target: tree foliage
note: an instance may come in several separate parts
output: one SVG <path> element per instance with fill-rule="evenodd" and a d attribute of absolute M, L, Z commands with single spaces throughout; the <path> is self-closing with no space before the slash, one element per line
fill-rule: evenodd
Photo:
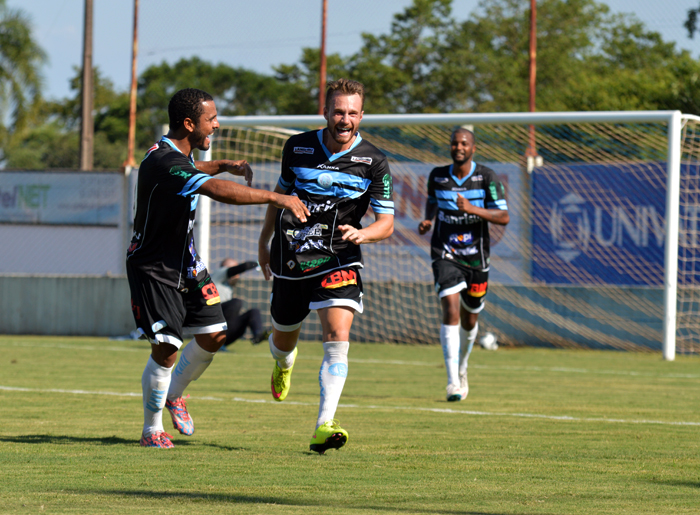
<path fill-rule="evenodd" d="M 354 55 L 327 55 L 327 80 L 345 77 L 364 82 L 367 92 L 365 111 L 369 113 L 506 112 L 527 111 L 529 98 L 529 2 L 518 0 L 481 0 L 466 20 L 454 19 L 451 0 L 414 0 L 409 7 L 396 14 L 387 34 L 363 34 L 362 46 Z M 677 109 L 687 113 L 700 114 L 700 62 L 646 27 L 632 15 L 614 15 L 604 3 L 594 0 L 537 0 L 537 111 Z M 318 110 L 320 53 L 317 48 L 304 48 L 298 63 L 278 65 L 271 76 L 221 63 L 213 64 L 196 57 L 150 66 L 140 76 L 138 86 L 137 149 L 148 149 L 167 120 L 167 103 L 175 91 L 188 86 L 206 90 L 214 96 L 220 115 L 315 114 Z M 80 75 L 77 69 L 71 97 L 55 102 L 41 102 L 39 68 L 45 56 L 31 40 L 29 25 L 20 13 L 8 10 L 0 0 L 0 38 L 16 37 L 13 41 L 25 41 L 20 51 L 0 40 L 0 85 L 3 93 L 13 98 L 16 115 L 12 122 L 15 134 L 5 150 L 8 166 L 36 167 L 77 167 L 80 112 Z M 127 93 L 116 91 L 111 83 L 95 72 L 96 167 L 118 168 L 125 158 L 129 101 Z M 30 130 L 19 130 L 29 111 L 43 121 Z M 689 11 L 686 26 L 692 38 L 700 8 Z M 14 33 L 5 28 L 3 20 L 14 20 Z M 25 63 L 10 67 L 7 62 Z"/>
<path fill-rule="evenodd" d="M 46 55 L 32 37 L 30 20 L 23 11 L 8 8 L 5 0 L 0 0 L 0 127 L 4 141 L 7 136 L 5 122 L 10 121 L 9 132 L 20 130 L 26 126 L 41 98 L 42 79 L 41 68 L 46 62 Z"/>

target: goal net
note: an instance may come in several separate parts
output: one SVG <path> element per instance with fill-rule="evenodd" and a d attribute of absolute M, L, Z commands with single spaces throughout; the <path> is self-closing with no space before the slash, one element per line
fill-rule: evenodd
<path fill-rule="evenodd" d="M 553 347 L 659 351 L 671 360 L 674 352 L 694 353 L 700 351 L 698 233 L 700 182 L 697 163 L 700 144 L 697 119 L 667 112 L 630 113 L 550 113 L 494 115 L 365 115 L 361 127 L 362 136 L 387 154 L 394 180 L 395 234 L 381 243 L 362 246 L 364 258 L 365 312 L 354 319 L 352 338 L 359 341 L 437 343 L 441 318 L 439 302 L 434 292 L 428 235 L 418 236 L 417 226 L 423 218 L 428 174 L 434 167 L 450 163 L 449 136 L 458 125 L 473 129 L 478 144 L 474 160 L 495 170 L 505 186 L 511 221 L 507 227 L 491 226 L 492 253 L 486 306 L 480 317 L 480 332 L 493 331 L 501 345 L 536 345 Z M 273 190 L 279 176 L 282 147 L 290 135 L 326 125 L 321 116 L 291 116 L 287 117 L 223 117 L 209 157 L 247 160 L 255 171 L 254 187 Z M 216 269 L 226 256 L 239 261 L 257 260 L 257 243 L 266 208 L 262 206 L 232 206 L 211 202 L 206 255 L 210 269 Z M 257 270 L 243 275 L 235 293 L 251 307 L 259 308 L 269 324 L 269 294 L 271 287 Z M 680 171 L 680 195 L 671 210 L 681 217 L 668 220 L 668 190 L 670 169 Z M 311 316 L 303 323 L 302 338 L 318 339 L 321 333 L 317 317 Z M 533 139 L 538 157 L 525 158 L 526 150 Z M 666 243 L 669 238 L 679 241 L 674 254 Z M 665 265 L 670 255 L 679 273 Z M 362 225 L 374 220 L 369 212 Z M 676 118 L 678 136 L 671 132 Z"/>

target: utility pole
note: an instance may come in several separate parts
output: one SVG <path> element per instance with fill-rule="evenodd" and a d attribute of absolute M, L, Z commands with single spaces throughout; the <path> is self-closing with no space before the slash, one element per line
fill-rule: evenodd
<path fill-rule="evenodd" d="M 92 64 L 93 42 L 93 0 L 85 0 L 83 61 L 81 101 L 82 99 L 81 114 L 80 169 L 82 170 L 89 171 L 93 169 L 93 163 L 94 125 L 92 112 L 94 103 L 93 98 L 93 69 Z"/>
<path fill-rule="evenodd" d="M 318 114 L 323 114 L 325 104 L 326 76 L 326 35 L 327 13 L 327 0 L 322 0 L 322 23 L 321 36 L 319 86 L 319 109 Z"/>
<path fill-rule="evenodd" d="M 134 158 L 135 142 L 136 111 L 137 99 L 137 66 L 138 44 L 138 20 L 139 0 L 134 0 L 133 28 L 131 80 L 130 97 L 129 123 L 128 130 L 127 157 L 123 169 L 132 168 L 136 165 Z"/>
<path fill-rule="evenodd" d="M 536 109 L 536 56 L 537 38 L 536 21 L 537 17 L 536 12 L 536 0 L 531 0 L 530 23 L 529 69 L 529 111 L 534 113 Z M 543 164 L 542 158 L 537 154 L 535 126 L 530 124 L 529 129 L 529 143 L 525 154 L 526 158 L 527 173 L 531 173 L 534 168 Z"/>

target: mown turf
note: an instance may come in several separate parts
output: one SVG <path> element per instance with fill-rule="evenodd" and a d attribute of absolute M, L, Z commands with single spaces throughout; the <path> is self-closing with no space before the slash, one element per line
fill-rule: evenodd
<path fill-rule="evenodd" d="M 142 449 L 138 444 L 142 423 L 140 378 L 149 353 L 148 344 L 100 339 L 0 336 L 0 404 L 3 413 L 0 434 L 0 513 L 106 513 L 381 514 L 700 513 L 700 359 L 680 356 L 675 362 L 663 362 L 660 355 L 532 349 L 475 350 L 470 361 L 470 397 L 462 403 L 445 402 L 445 374 L 439 346 L 351 344 L 348 378 L 337 417 L 350 436 L 347 446 L 320 456 L 307 450 L 318 409 L 318 370 L 323 350 L 319 343 L 301 343 L 290 395 L 284 403 L 273 402 L 269 390 L 272 362 L 266 347 L 239 341 L 230 353 L 220 353 L 204 376 L 190 386 L 188 405 L 197 429 L 191 438 L 171 432 L 176 447 L 172 450 Z M 165 428 L 172 429 L 166 412 Z"/>

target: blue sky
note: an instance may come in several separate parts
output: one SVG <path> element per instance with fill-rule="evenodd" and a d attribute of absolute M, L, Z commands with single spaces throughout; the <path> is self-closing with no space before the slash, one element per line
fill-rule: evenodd
<path fill-rule="evenodd" d="M 271 75 L 273 65 L 294 63 L 299 60 L 302 48 L 318 46 L 320 41 L 321 0 L 256 0 L 252 2 L 236 2 L 229 0 L 210 0 L 201 4 L 190 0 L 140 0 L 138 70 L 144 70 L 149 65 L 195 55 L 211 62 L 221 62 Z M 47 98 L 61 98 L 69 95 L 69 80 L 74 74 L 73 67 L 81 64 L 84 0 L 7 0 L 8 7 L 21 9 L 31 16 L 36 39 L 49 55 L 49 63 L 44 70 Z M 94 46 L 93 63 L 122 91 L 130 85 L 133 0 L 110 1 L 94 0 Z M 348 2 L 328 0 L 327 52 L 346 56 L 360 49 L 362 32 L 377 34 L 388 32 L 394 15 L 412 4 L 411 0 L 355 0 Z M 691 51 L 693 57 L 700 58 L 700 35 L 690 41 L 682 25 L 688 9 L 700 6 L 700 0 L 602 0 L 615 12 L 634 13 L 649 28 L 661 33 L 663 38 Z M 465 20 L 478 4 L 477 0 L 453 0 L 453 14 L 459 20 Z"/>

